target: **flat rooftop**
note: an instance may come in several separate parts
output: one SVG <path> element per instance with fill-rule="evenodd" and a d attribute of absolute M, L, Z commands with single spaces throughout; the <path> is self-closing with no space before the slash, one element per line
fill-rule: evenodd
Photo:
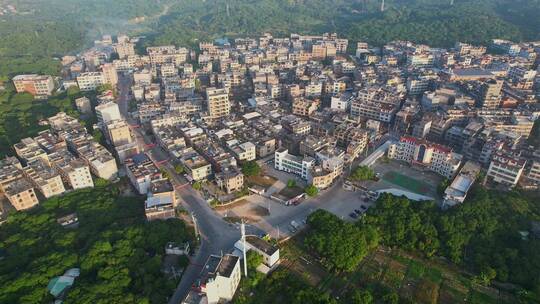
<path fill-rule="evenodd" d="M 275 252 L 279 250 L 277 246 L 274 246 L 260 238 L 256 236 L 246 236 L 246 242 L 255 247 L 266 254 L 270 256 L 274 254 Z"/>

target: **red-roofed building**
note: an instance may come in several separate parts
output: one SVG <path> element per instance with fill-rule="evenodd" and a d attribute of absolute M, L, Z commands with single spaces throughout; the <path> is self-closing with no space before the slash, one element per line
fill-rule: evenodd
<path fill-rule="evenodd" d="M 405 136 L 400 139 L 399 143 L 390 146 L 388 152 L 388 157 L 399 160 L 405 161 L 409 163 L 424 166 L 437 173 L 449 179 L 453 177 L 459 168 L 462 159 L 462 155 L 455 153 L 448 147 L 430 142 L 426 140 L 410 136 Z"/>

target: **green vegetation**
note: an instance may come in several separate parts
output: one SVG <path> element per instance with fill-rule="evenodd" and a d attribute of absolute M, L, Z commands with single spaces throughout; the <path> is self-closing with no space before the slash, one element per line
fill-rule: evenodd
<path fill-rule="evenodd" d="M 373 180 L 375 177 L 375 173 L 372 169 L 367 166 L 359 166 L 354 169 L 349 178 L 352 180 L 358 181 Z"/>
<path fill-rule="evenodd" d="M 23 138 L 31 136 L 36 136 L 38 132 L 48 129 L 48 125 L 40 125 L 39 121 L 54 115 L 59 112 L 63 111 L 72 116 L 79 117 L 79 113 L 75 109 L 74 100 L 84 95 L 79 90 L 70 90 L 54 95 L 45 101 L 41 100 L 34 100 L 33 96 L 27 93 L 16 93 L 12 83 L 7 83 L 6 91 L 0 92 L 0 158 L 9 153 L 12 146 Z M 91 119 L 86 124 L 91 125 Z M 90 97 L 92 94 L 84 94 Z"/>
<path fill-rule="evenodd" d="M 261 172 L 261 168 L 256 161 L 248 161 L 242 165 L 242 172 L 245 176 L 249 177 L 250 176 L 255 176 L 260 174 Z"/>
<path fill-rule="evenodd" d="M 186 172 L 184 166 L 180 164 L 174 166 L 174 169 L 177 174 L 182 174 Z"/>
<path fill-rule="evenodd" d="M 202 189 L 202 182 L 200 181 L 196 181 L 192 184 L 192 188 L 198 191 Z"/>
<path fill-rule="evenodd" d="M 437 193 L 442 196 L 444 193 L 446 189 L 450 184 L 450 181 L 446 178 L 440 182 L 437 186 Z"/>
<path fill-rule="evenodd" d="M 259 280 L 254 283 L 250 280 L 242 279 L 239 290 L 233 300 L 233 304 L 260 304 L 280 303 L 303 304 L 307 303 L 330 304 L 338 303 L 326 293 L 322 292 L 317 289 L 312 287 L 303 279 L 284 269 L 278 269 L 272 273 L 269 277 L 263 279 L 259 274 Z M 257 294 L 257 296 L 250 295 L 251 292 Z"/>
<path fill-rule="evenodd" d="M 296 186 L 296 180 L 292 179 L 289 179 L 287 182 L 287 187 L 290 188 L 295 188 Z"/>
<path fill-rule="evenodd" d="M 370 209 L 360 226 L 376 229 L 381 236 L 383 244 L 421 253 L 428 257 L 436 255 L 444 256 L 478 274 L 475 281 L 487 285 L 492 279 L 518 284 L 538 294 L 540 290 L 540 279 L 536 274 L 540 272 L 540 239 L 531 236 L 525 239 L 521 237 L 519 231 L 530 231 L 531 222 L 540 219 L 540 207 L 538 197 L 516 191 L 505 193 L 485 190 L 479 186 L 475 186 L 464 204 L 443 212 L 432 202 L 414 203 L 405 198 L 399 198 L 384 194 L 380 197 L 375 208 Z"/>
<path fill-rule="evenodd" d="M 46 288 L 50 279 L 63 274 L 69 268 L 77 267 L 81 269 L 81 276 L 77 278 L 64 303 L 163 303 L 176 287 L 177 280 L 167 279 L 161 271 L 161 265 L 165 245 L 168 241 L 183 242 L 193 240 L 192 232 L 179 220 L 173 219 L 149 222 L 145 220 L 142 200 L 137 197 L 118 197 L 118 189 L 113 186 L 75 191 L 65 195 L 47 200 L 31 211 L 14 213 L 0 229 L 0 249 L 6 254 L 0 265 L 0 303 L 49 303 L 53 301 Z M 67 229 L 56 222 L 57 218 L 74 212 L 78 215 L 79 227 Z"/>
<path fill-rule="evenodd" d="M 316 196 L 319 192 L 318 188 L 313 185 L 308 185 L 304 190 L 304 191 L 308 196 L 312 197 Z"/>
<path fill-rule="evenodd" d="M 133 0 L 110 1 L 100 0 L 91 1 L 75 0 L 67 2 L 62 0 L 40 1 L 12 0 L 19 13 L 0 16 L 0 76 L 31 72 L 58 74 L 59 64 L 55 57 L 81 50 L 102 34 L 128 33 L 146 35 L 145 45 L 156 44 L 172 44 L 188 46 L 197 46 L 198 42 L 224 36 L 233 37 L 271 32 L 275 35 L 286 35 L 292 32 L 318 34 L 325 32 L 335 32 L 349 39 L 366 41 L 378 45 L 397 39 L 404 39 L 436 46 L 448 47 L 459 41 L 475 43 L 486 43 L 493 38 L 507 38 L 515 40 L 534 40 L 540 38 L 540 22 L 537 17 L 540 13 L 540 0 L 461 0 L 451 6 L 445 1 L 426 0 L 386 1 L 387 10 L 382 14 L 379 10 L 380 1 L 317 0 L 306 2 L 302 0 L 267 0 L 261 1 L 239 0 L 178 1 L 167 0 L 157 1 Z"/>
<path fill-rule="evenodd" d="M 308 217 L 308 222 L 310 229 L 304 242 L 307 248 L 315 251 L 321 258 L 321 262 L 329 269 L 333 271 L 351 271 L 355 269 L 363 258 L 366 256 L 369 250 L 377 247 L 378 243 L 379 237 L 376 231 L 372 229 L 361 229 L 349 223 L 342 221 L 336 216 L 326 211 L 321 210 L 317 210 Z"/>

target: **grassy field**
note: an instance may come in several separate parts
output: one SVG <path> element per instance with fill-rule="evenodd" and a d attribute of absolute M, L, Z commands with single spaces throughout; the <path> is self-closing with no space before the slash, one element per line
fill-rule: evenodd
<path fill-rule="evenodd" d="M 350 290 L 354 288 L 389 289 L 395 290 L 402 298 L 409 299 L 416 303 L 441 303 L 445 304 L 456 303 L 515 303 L 516 299 L 510 295 L 493 288 L 476 285 L 472 282 L 472 276 L 456 266 L 439 259 L 428 260 L 406 252 L 381 247 L 364 259 L 355 272 L 335 274 L 327 272 L 321 264 L 303 248 L 302 240 L 303 236 L 301 234 L 283 244 L 282 249 L 283 266 L 305 279 L 312 285 L 321 290 L 330 292 L 334 297 L 342 297 Z"/>
<path fill-rule="evenodd" d="M 385 181 L 396 185 L 402 187 L 415 193 L 424 195 L 430 191 L 431 186 L 423 182 L 407 176 L 394 171 L 391 171 L 384 174 L 382 178 Z"/>

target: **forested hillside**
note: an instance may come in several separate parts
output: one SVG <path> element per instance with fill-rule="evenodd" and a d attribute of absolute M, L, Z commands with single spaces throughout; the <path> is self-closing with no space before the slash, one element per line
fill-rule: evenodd
<path fill-rule="evenodd" d="M 285 35 L 292 32 L 307 33 L 337 32 L 342 36 L 355 40 L 362 40 L 379 45 L 395 39 L 405 39 L 444 47 L 453 45 L 457 40 L 476 43 L 484 43 L 493 38 L 500 37 L 518 41 L 540 39 L 540 0 L 455 0 L 452 6 L 449 1 L 437 0 L 386 0 L 386 10 L 380 13 L 380 1 L 376 0 L 208 0 L 204 1 L 186 0 L 124 0 L 116 1 L 94 0 L 89 1 L 77 0 L 0 0 L 0 8 L 12 4 L 17 10 L 0 16 L 0 76 L 26 72 L 49 72 L 57 69 L 57 64 L 49 58 L 82 49 L 102 34 L 111 33 L 143 34 L 147 36 L 145 44 L 164 43 L 196 45 L 198 40 L 226 36 L 253 35 L 268 31 L 276 35 Z"/>

